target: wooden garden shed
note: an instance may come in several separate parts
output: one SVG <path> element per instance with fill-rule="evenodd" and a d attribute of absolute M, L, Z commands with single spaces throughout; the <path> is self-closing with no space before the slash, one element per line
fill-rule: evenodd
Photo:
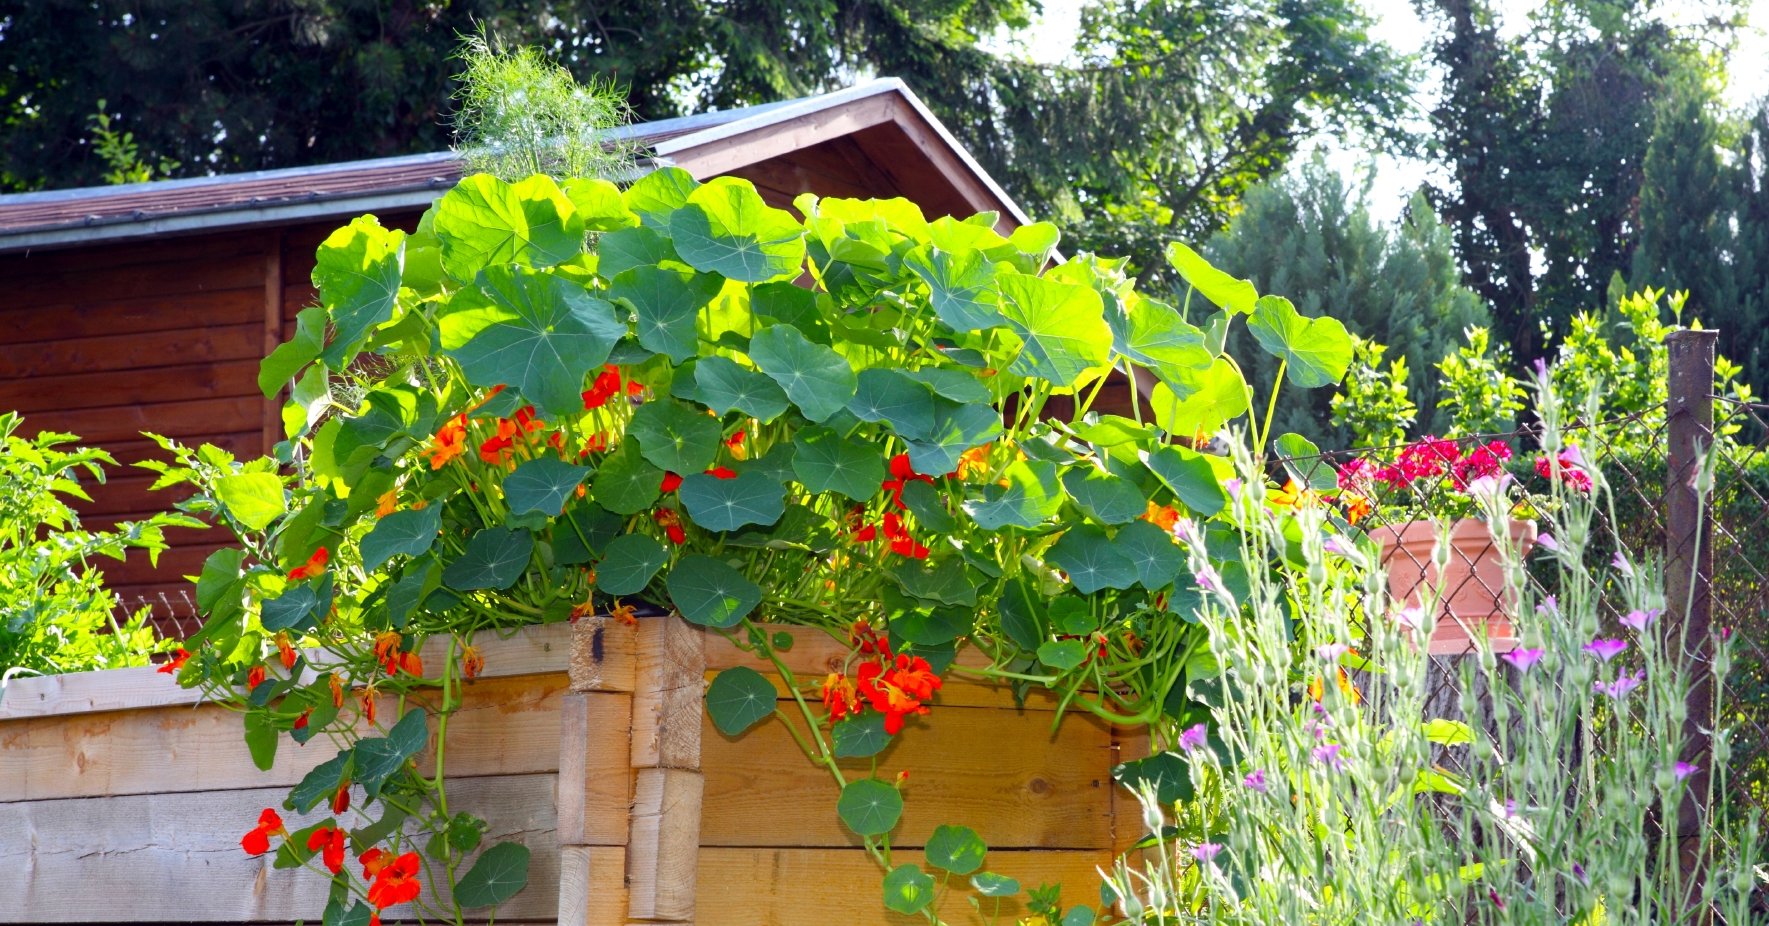
<path fill-rule="evenodd" d="M 462 166 L 451 152 L 182 180 L 0 196 L 0 409 L 23 412 L 26 431 L 63 430 L 109 450 L 125 465 L 157 452 L 138 432 L 149 429 L 189 443 L 212 442 L 242 456 L 258 456 L 280 437 L 276 402 L 266 400 L 255 385 L 259 360 L 292 331 L 296 313 L 315 299 L 310 280 L 315 248 L 332 229 L 359 214 L 375 213 L 384 223 L 411 229 L 424 209 L 458 180 Z M 747 178 L 774 205 L 786 208 L 798 193 L 864 198 L 907 197 L 931 216 L 996 211 L 1004 231 L 1027 221 L 1023 213 L 901 81 L 882 79 L 826 95 L 636 125 L 623 130 L 644 151 L 644 166 L 676 165 L 701 178 L 727 174 Z M 111 584 L 131 606 L 146 600 L 163 621 L 185 613 L 184 580 L 223 539 L 217 532 L 185 532 L 154 569 L 142 555 L 108 569 Z M 148 492 L 152 474 L 126 468 L 94 490 L 86 524 L 100 527 L 169 506 L 173 498 Z"/>

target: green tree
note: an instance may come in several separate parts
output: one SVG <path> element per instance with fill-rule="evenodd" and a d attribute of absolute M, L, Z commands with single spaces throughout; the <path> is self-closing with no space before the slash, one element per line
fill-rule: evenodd
<path fill-rule="evenodd" d="M 1467 327 L 1487 324 L 1488 315 L 1480 299 L 1459 282 L 1450 231 L 1437 221 L 1421 197 L 1416 197 L 1403 217 L 1392 226 L 1376 221 L 1367 208 L 1368 184 L 1357 188 L 1317 158 L 1280 180 L 1255 188 L 1246 197 L 1242 214 L 1207 244 L 1206 254 L 1219 269 L 1252 281 L 1260 290 L 1290 297 L 1305 315 L 1330 314 L 1355 334 L 1387 346 L 1386 360 L 1398 363 L 1424 431 L 1437 427 L 1438 377 L 1433 365 L 1455 347 Z M 1296 431 L 1327 447 L 1348 447 L 1355 429 L 1347 423 L 1331 423 L 1330 397 L 1324 393 L 1302 397 L 1281 408 L 1272 432 Z M 1240 342 L 1230 346 L 1252 382 L 1269 383 L 1276 374 L 1276 362 Z"/>

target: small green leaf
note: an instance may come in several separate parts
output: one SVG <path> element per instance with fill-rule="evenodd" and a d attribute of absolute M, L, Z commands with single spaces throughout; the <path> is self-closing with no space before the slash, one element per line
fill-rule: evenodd
<path fill-rule="evenodd" d="M 694 366 L 695 398 L 719 414 L 724 415 L 735 409 L 762 422 L 772 421 L 785 411 L 789 403 L 785 392 L 766 374 L 746 368 L 724 356 L 708 356 L 700 359 Z"/>
<path fill-rule="evenodd" d="M 807 490 L 816 493 L 831 491 L 837 492 L 854 501 L 866 502 L 878 494 L 886 473 L 885 463 L 876 445 L 858 440 L 843 437 L 833 430 L 812 427 L 801 430 L 794 438 L 793 471 Z"/>
<path fill-rule="evenodd" d="M 971 883 L 981 896 L 998 898 L 1014 896 L 1020 892 L 1021 886 L 1019 882 L 1012 878 L 990 872 L 978 872 L 972 876 Z"/>
<path fill-rule="evenodd" d="M 1228 497 L 1218 478 L 1217 471 L 1203 455 L 1188 448 L 1160 446 L 1140 454 L 1142 461 L 1187 507 L 1200 516 L 1209 517 L 1221 511 L 1227 505 Z"/>
<path fill-rule="evenodd" d="M 445 566 L 442 575 L 442 582 L 450 588 L 461 591 L 510 588 L 522 574 L 530 561 L 534 546 L 534 535 L 525 529 L 489 528 L 475 532 L 469 539 L 466 549 L 461 556 Z"/>
<path fill-rule="evenodd" d="M 656 265 L 664 261 L 680 261 L 667 237 L 650 227 L 634 227 L 617 230 L 600 236 L 596 250 L 598 259 L 597 273 L 605 279 L 611 279 L 626 271 L 636 267 Z"/>
<path fill-rule="evenodd" d="M 737 666 L 720 672 L 709 686 L 706 695 L 707 710 L 716 728 L 726 736 L 737 736 L 773 714 L 776 708 L 777 691 L 771 683 L 758 672 L 747 667 Z"/>
<path fill-rule="evenodd" d="M 920 912 L 933 901 L 935 881 L 916 865 L 906 864 L 897 867 L 887 874 L 883 881 L 884 902 L 886 907 L 895 912 L 908 915 Z"/>
<path fill-rule="evenodd" d="M 1337 471 L 1321 453 L 1317 445 L 1300 434 L 1286 433 L 1275 439 L 1274 444 L 1291 478 L 1316 491 L 1331 491 L 1338 488 Z"/>
<path fill-rule="evenodd" d="M 1447 746 L 1471 744 L 1475 739 L 1473 728 L 1464 722 L 1439 718 L 1424 722 L 1421 727 L 1429 741 L 1435 744 Z"/>
<path fill-rule="evenodd" d="M 902 486 L 901 502 L 915 517 L 921 528 L 939 534 L 947 534 L 959 529 L 959 523 L 947 509 L 938 489 L 928 483 L 913 479 Z"/>
<path fill-rule="evenodd" d="M 1006 485 L 993 484 L 983 487 L 980 499 L 967 500 L 963 506 L 980 527 L 991 531 L 1011 526 L 1033 529 L 1057 514 L 1065 496 L 1054 464 L 1036 460 L 1022 460 L 1011 464 L 1004 472 L 1002 478 Z"/>
<path fill-rule="evenodd" d="M 1060 926 L 1094 926 L 1096 919 L 1095 913 L 1091 908 L 1079 905 L 1070 909 L 1063 917 Z"/>
<path fill-rule="evenodd" d="M 629 596 L 643 592 L 657 572 L 668 559 L 668 553 L 657 540 L 642 534 L 625 534 L 610 541 L 603 557 L 596 567 L 596 587 L 610 596 Z"/>
<path fill-rule="evenodd" d="M 1303 318 L 1288 299 L 1267 295 L 1259 299 L 1248 321 L 1247 330 L 1266 351 L 1284 362 L 1286 381 L 1300 388 L 1314 388 L 1335 383 L 1344 378 L 1352 358 L 1353 341 L 1341 321 L 1327 316 Z"/>
<path fill-rule="evenodd" d="M 749 181 L 733 177 L 718 177 L 698 187 L 687 196 L 685 203 L 670 216 L 669 229 L 674 246 L 684 260 L 697 269 L 720 274 L 727 278 L 754 283 L 797 274 L 805 261 L 804 229 L 788 212 L 767 206 Z"/>
<path fill-rule="evenodd" d="M 346 910 L 344 900 L 335 897 L 330 899 L 323 913 L 321 926 L 368 926 L 375 911 L 361 901 L 356 901 Z"/>
<path fill-rule="evenodd" d="M 278 597 L 264 600 L 261 607 L 260 622 L 266 631 L 305 630 L 312 629 L 317 618 L 318 597 L 311 585 L 304 583 L 297 583 L 289 587 Z"/>
<path fill-rule="evenodd" d="M 637 339 L 642 346 L 657 353 L 666 355 L 679 364 L 697 355 L 699 350 L 697 324 L 699 313 L 719 292 L 723 284 L 719 277 L 709 274 L 697 274 L 690 271 L 647 266 L 633 268 L 613 277 L 608 292 L 608 299 L 630 305 L 635 312 Z"/>
<path fill-rule="evenodd" d="M 486 850 L 456 884 L 453 894 L 454 901 L 463 909 L 472 909 L 497 906 L 511 899 L 527 885 L 531 853 L 529 849 L 520 843 L 504 842 L 495 845 Z"/>
<path fill-rule="evenodd" d="M 1014 643 L 1025 651 L 1034 651 L 1046 637 L 1044 610 L 1045 597 L 1039 594 L 1024 576 L 1013 578 L 1004 584 L 997 605 L 1003 630 Z"/>
<path fill-rule="evenodd" d="M 332 798 L 351 774 L 354 756 L 353 749 L 344 749 L 332 758 L 316 766 L 305 775 L 284 801 L 284 808 L 304 814 L 321 802 Z"/>
<path fill-rule="evenodd" d="M 254 765 L 261 771 L 269 771 L 274 763 L 279 737 L 273 718 L 267 711 L 256 710 L 245 713 L 244 726 L 244 738 Z"/>
<path fill-rule="evenodd" d="M 674 166 L 658 169 L 646 174 L 629 186 L 623 195 L 625 207 L 638 216 L 646 228 L 669 229 L 671 215 L 688 201 L 688 197 L 700 184 L 685 170 Z"/>
<path fill-rule="evenodd" d="M 326 309 L 322 306 L 311 306 L 300 311 L 297 316 L 295 335 L 288 341 L 277 346 L 260 364 L 258 383 L 266 398 L 272 398 L 292 381 L 300 371 L 319 357 L 322 350 L 327 318 Z"/>
<path fill-rule="evenodd" d="M 1087 658 L 1086 642 L 1079 640 L 1046 641 L 1037 648 L 1037 655 L 1041 663 L 1059 671 L 1068 671 L 1080 666 Z"/>
<path fill-rule="evenodd" d="M 868 778 L 851 781 L 844 787 L 838 800 L 838 816 L 852 831 L 862 836 L 881 836 L 890 832 L 899 822 L 903 808 L 903 800 L 899 791 L 888 783 L 875 779 Z"/>
<path fill-rule="evenodd" d="M 937 868 L 959 875 L 968 875 L 981 868 L 987 851 L 987 846 L 974 830 L 968 827 L 951 825 L 937 826 L 926 843 L 925 851 L 927 862 Z"/>
<path fill-rule="evenodd" d="M 1103 524 L 1121 524 L 1133 521 L 1145 513 L 1148 500 L 1134 484 L 1127 480 L 1091 466 L 1071 467 L 1063 473 L 1062 484 L 1080 507 L 1091 517 Z"/>
<path fill-rule="evenodd" d="M 851 414 L 867 422 L 888 421 L 898 435 L 910 440 L 926 440 L 930 435 L 928 430 L 934 413 L 933 395 L 930 387 L 901 371 L 889 368 L 867 368 L 857 374 L 855 394 L 846 407 Z"/>
<path fill-rule="evenodd" d="M 1248 314 L 1253 313 L 1258 293 L 1251 281 L 1237 279 L 1217 269 L 1185 244 L 1176 241 L 1169 243 L 1166 253 L 1167 260 L 1193 288 L 1218 307 L 1233 313 Z"/>
<path fill-rule="evenodd" d="M 1065 571 L 1076 589 L 1083 594 L 1091 594 L 1102 589 L 1128 589 L 1138 581 L 1137 567 L 1115 546 L 1102 527 L 1091 524 L 1080 524 L 1067 530 L 1046 555 L 1048 561 Z"/>
<path fill-rule="evenodd" d="M 1145 784 L 1154 788 L 1157 800 L 1164 805 L 1171 805 L 1179 801 L 1192 799 L 1194 789 L 1189 764 L 1182 756 L 1171 752 L 1162 752 L 1151 756 L 1123 763 L 1113 768 L 1112 773 L 1114 779 L 1133 791 Z"/>
<path fill-rule="evenodd" d="M 384 229 L 374 215 L 363 215 L 327 237 L 318 248 L 311 280 L 330 316 L 334 334 L 331 345 L 323 352 L 328 366 L 340 367 L 374 328 L 392 319 L 402 271 L 405 231 Z"/>
<path fill-rule="evenodd" d="M 845 407 L 855 394 L 857 377 L 847 360 L 830 348 L 811 342 L 795 327 L 779 323 L 763 329 L 750 340 L 748 353 L 759 369 L 775 381 L 809 420 L 820 424 Z"/>
<path fill-rule="evenodd" d="M 638 441 L 624 441 L 597 469 L 590 487 L 590 494 L 597 504 L 610 512 L 621 515 L 632 515 L 649 509 L 660 495 L 664 470 L 649 463 L 643 456 Z"/>
<path fill-rule="evenodd" d="M 376 737 L 359 740 L 354 750 L 354 763 L 357 781 L 371 799 L 377 796 L 387 779 L 404 767 L 405 763 L 425 747 L 428 741 L 428 730 L 425 712 L 422 708 L 412 708 L 396 723 L 385 738 Z"/>
<path fill-rule="evenodd" d="M 682 558 L 671 571 L 665 582 L 671 599 L 681 616 L 692 623 L 721 629 L 735 626 L 761 602 L 762 590 L 741 572 L 722 560 L 699 554 L 690 554 Z"/>
<path fill-rule="evenodd" d="M 832 726 L 833 752 L 837 758 L 869 758 L 884 750 L 891 743 L 891 738 L 884 728 L 885 714 L 874 711 L 843 719 Z"/>
<path fill-rule="evenodd" d="M 905 641 L 921 646 L 939 646 L 951 643 L 972 630 L 975 616 L 974 607 L 950 607 L 935 607 L 929 610 L 907 610 L 892 617 L 889 623 L 891 632 Z"/>
<path fill-rule="evenodd" d="M 1251 405 L 1245 381 L 1236 367 L 1227 359 L 1219 358 L 1203 372 L 1184 378 L 1184 390 L 1177 391 L 1165 381 L 1157 383 L 1150 394 L 1150 405 L 1158 425 L 1170 435 L 1186 439 L 1212 435 L 1226 423 L 1246 413 Z"/>
<path fill-rule="evenodd" d="M 537 512 L 552 518 L 562 513 L 566 503 L 590 472 L 588 468 L 567 463 L 550 456 L 544 456 L 521 463 L 505 477 L 503 487 L 510 514 L 516 516 Z"/>
<path fill-rule="evenodd" d="M 281 476 L 272 473 L 248 472 L 221 476 L 216 481 L 216 496 L 235 520 L 251 531 L 262 530 L 287 511 Z"/>
<path fill-rule="evenodd" d="M 722 432 L 716 419 L 685 403 L 672 399 L 661 399 L 647 403 L 636 410 L 628 427 L 628 434 L 637 439 L 644 458 L 661 469 L 683 475 L 701 473 L 713 464 L 721 444 Z"/>
<path fill-rule="evenodd" d="M 379 519 L 372 530 L 361 540 L 359 549 L 364 570 L 371 572 L 378 569 L 395 555 L 418 556 L 428 551 L 433 545 L 440 531 L 442 505 L 429 505 L 422 509 L 397 511 Z"/>
<path fill-rule="evenodd" d="M 748 471 L 731 478 L 720 478 L 702 473 L 685 477 L 677 495 L 694 523 L 705 529 L 715 531 L 729 531 L 748 525 L 771 525 L 778 522 L 784 512 L 785 486 L 763 474 Z"/>

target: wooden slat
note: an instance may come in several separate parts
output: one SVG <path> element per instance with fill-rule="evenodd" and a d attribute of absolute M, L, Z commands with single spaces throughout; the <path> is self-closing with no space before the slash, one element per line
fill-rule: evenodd
<path fill-rule="evenodd" d="M 693 919 L 696 905 L 696 872 L 704 783 L 701 772 L 671 768 L 644 768 L 637 769 L 627 859 L 629 919 L 647 921 L 681 922 Z"/>
<path fill-rule="evenodd" d="M 259 357 L 266 357 L 283 342 L 283 271 L 284 267 L 283 236 L 280 231 L 273 230 L 267 234 L 263 255 L 264 298 L 261 339 L 262 351 Z M 269 449 L 282 437 L 278 403 L 268 401 L 263 404 L 262 447 Z M 254 364 L 254 379 L 258 365 Z"/>
<path fill-rule="evenodd" d="M 894 835 L 894 845 L 920 846 L 935 826 L 952 822 L 974 827 L 992 847 L 1109 848 L 1110 770 L 1114 757 L 1109 729 L 1086 715 L 1069 714 L 1053 737 L 1049 731 L 1052 714 L 983 708 L 935 707 L 930 715 L 911 722 L 877 761 L 881 778 L 909 770 L 904 818 Z M 776 717 L 732 739 L 707 723 L 702 734 L 706 794 L 701 841 L 706 846 L 850 846 L 858 843 L 836 816 L 837 789 L 828 771 L 806 761 Z M 868 760 L 845 761 L 850 777 L 868 773 Z"/>
<path fill-rule="evenodd" d="M 699 861 L 700 886 L 696 926 L 886 926 L 906 926 L 926 920 L 889 913 L 882 905 L 882 870 L 860 849 L 772 849 L 702 848 Z M 1111 854 L 1101 851 L 1005 851 L 991 848 L 985 863 L 985 869 L 1015 878 L 1028 889 L 1044 883 L 1061 884 L 1064 906 L 1084 904 L 1097 908 L 1099 877 L 1094 867 L 1111 865 Z M 952 890 L 938 910 L 946 923 L 981 926 L 988 921 L 970 910 L 966 890 Z M 1025 915 L 1024 907 L 1017 901 L 1002 904 L 999 923 L 1010 923 Z M 920 852 L 898 851 L 891 854 L 893 864 L 922 863 Z M 993 904 L 985 904 L 984 913 L 993 912 Z"/>
<path fill-rule="evenodd" d="M 87 373 L 161 367 L 171 362 L 215 361 L 248 359 L 256 363 L 262 356 L 260 325 L 243 324 L 235 325 L 213 325 L 169 331 L 122 334 L 17 345 L 0 346 L 0 371 L 9 376 L 48 376 L 72 372 Z"/>
<path fill-rule="evenodd" d="M 24 278 L 65 273 L 91 273 L 146 264 L 163 264 L 181 262 L 200 264 L 205 261 L 222 260 L 256 253 L 262 242 L 233 231 L 215 234 L 182 236 L 163 236 L 148 240 L 129 242 L 110 242 L 81 247 L 31 251 L 0 256 L 0 278 Z"/>
<path fill-rule="evenodd" d="M 70 265 L 65 269 L 49 272 L 37 272 L 9 282 L 8 295 L 12 305 L 103 302 L 108 294 L 126 293 L 135 296 L 154 296 L 262 286 L 259 238 L 234 256 L 221 256 L 197 261 L 181 260 L 108 268 L 102 265 L 103 254 L 88 252 L 94 262 L 85 266 Z"/>
<path fill-rule="evenodd" d="M 84 444 L 107 446 L 113 443 L 140 440 L 142 432 L 154 432 L 192 445 L 208 440 L 211 436 L 235 434 L 247 431 L 257 433 L 261 425 L 263 400 L 261 396 L 240 395 L 231 397 L 72 410 L 45 411 L 27 418 L 28 431 L 49 430 L 68 432 L 78 435 Z"/>
<path fill-rule="evenodd" d="M 238 844 L 264 807 L 281 807 L 286 788 L 267 787 L 236 791 L 0 804 L 0 905 L 0 923 L 117 922 L 245 922 L 319 920 L 328 895 L 329 878 L 305 869 L 273 870 L 274 853 L 252 859 Z M 532 850 L 528 886 L 500 910 L 499 921 L 550 918 L 556 914 L 560 871 L 551 798 L 554 775 L 538 774 L 453 781 L 449 786 L 450 803 L 488 820 L 485 846 L 508 840 L 524 841 Z M 324 819 L 323 806 L 310 815 L 282 814 L 290 830 Z M 408 909 L 391 907 L 389 919 L 410 916 Z"/>
<path fill-rule="evenodd" d="M 257 386 L 257 359 L 193 363 L 178 363 L 153 368 L 34 377 L 0 383 L 0 406 L 26 413 L 54 411 L 233 396 L 261 396 Z"/>
<path fill-rule="evenodd" d="M 558 926 L 624 926 L 626 909 L 625 854 L 619 848 L 584 846 L 562 846 L 560 850 L 560 868 L 558 918 Z"/>
<path fill-rule="evenodd" d="M 149 296 L 123 290 L 97 291 L 80 294 L 91 299 L 77 303 L 66 300 L 26 303 L 6 301 L 11 310 L 0 310 L 0 341 L 11 344 L 80 339 L 166 331 L 199 331 L 207 326 L 257 325 L 261 306 L 261 291 L 250 284 L 248 288 L 222 289 Z"/>
<path fill-rule="evenodd" d="M 273 767 L 262 772 L 253 765 L 242 739 L 239 715 L 216 704 L 21 720 L 0 725 L 0 801 L 9 802 L 110 795 L 222 790 L 264 785 L 292 786 L 314 766 L 333 757 L 338 749 L 323 737 L 303 746 L 281 740 Z M 482 680 L 466 691 L 463 706 L 450 720 L 445 766 L 452 777 L 557 771 L 560 739 L 560 704 L 566 689 L 562 674 Z M 591 756 L 599 772 L 624 781 L 626 742 L 622 739 L 609 744 L 608 754 Z M 390 697 L 380 704 L 381 720 L 391 723 L 398 707 Z"/>
<path fill-rule="evenodd" d="M 624 749 L 630 732 L 631 698 L 623 693 L 595 692 L 567 692 L 560 701 L 558 820 L 558 841 L 563 845 L 626 845 L 628 838 L 628 814 L 633 792 L 632 770 L 612 767 L 611 761 Z"/>
<path fill-rule="evenodd" d="M 181 688 L 152 668 L 131 668 L 53 676 L 16 678 L 0 691 L 0 737 L 10 728 L 4 722 L 22 718 L 113 711 L 124 711 L 176 705 L 194 705 L 201 701 L 201 691 Z M 483 679 L 564 672 L 572 634 L 569 624 L 526 627 L 505 638 L 483 633 L 475 640 L 485 661 Z M 442 658 L 446 640 L 431 639 L 420 654 L 429 666 Z M 324 655 L 314 654 L 313 659 L 324 660 Z"/>
<path fill-rule="evenodd" d="M 637 638 L 630 765 L 635 768 L 700 769 L 705 662 L 704 632 L 673 615 L 639 622 Z"/>

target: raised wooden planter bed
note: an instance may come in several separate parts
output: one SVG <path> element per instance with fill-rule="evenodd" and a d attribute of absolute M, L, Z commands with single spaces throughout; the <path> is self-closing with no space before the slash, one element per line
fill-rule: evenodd
<path fill-rule="evenodd" d="M 776 720 L 733 740 L 718 733 L 704 717 L 701 685 L 711 672 L 753 659 L 674 617 L 641 619 L 637 627 L 609 624 L 531 628 L 507 640 L 483 642 L 487 667 L 449 727 L 450 801 L 489 820 L 489 841 L 518 838 L 533 849 L 530 885 L 503 909 L 498 921 L 624 926 L 635 923 L 761 924 L 908 923 L 882 909 L 878 872 L 836 817 L 834 784 L 800 755 Z M 150 668 L 15 680 L 0 699 L 0 922 L 318 922 L 326 892 L 323 878 L 244 855 L 238 841 L 264 806 L 276 806 L 306 771 L 336 752 L 322 741 L 303 748 L 284 741 L 271 772 L 256 770 L 244 749 L 237 715 L 199 700 Z M 942 822 L 970 825 L 991 845 L 988 866 L 1027 885 L 1061 881 L 1069 904 L 1095 900 L 1096 869 L 1138 834 L 1135 803 L 1116 793 L 1108 771 L 1138 739 L 1073 713 L 1053 732 L 1053 703 L 1037 698 L 1017 709 L 1007 689 L 953 679 L 941 691 L 931 715 L 913 722 L 879 762 L 884 774 L 910 770 L 905 815 L 892 841 L 906 860 Z M 821 632 L 792 630 L 798 640 L 786 660 L 805 679 L 820 677 L 843 649 Z M 969 905 L 954 895 L 943 913 L 965 923 Z M 286 815 L 291 829 L 317 818 Z"/>

